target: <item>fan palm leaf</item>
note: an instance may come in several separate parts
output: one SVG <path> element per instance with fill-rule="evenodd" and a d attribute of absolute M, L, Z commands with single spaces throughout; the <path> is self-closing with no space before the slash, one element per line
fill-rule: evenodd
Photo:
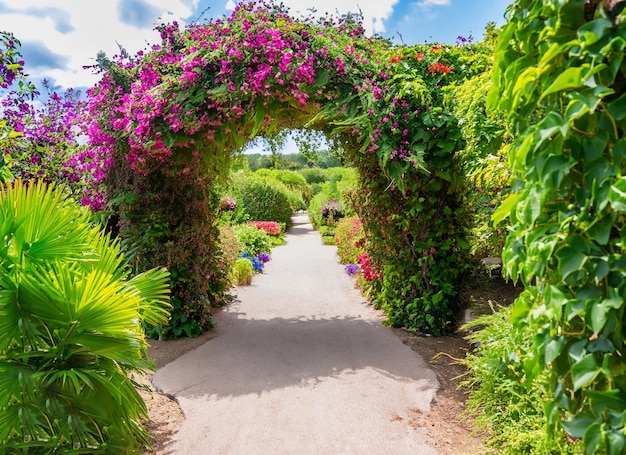
<path fill-rule="evenodd" d="M 156 269 L 132 278 L 118 241 L 114 241 L 90 223 L 88 214 L 59 189 L 40 183 L 27 185 L 18 181 L 0 190 L 0 369 L 0 445 L 13 453 L 131 453 L 148 443 L 147 435 L 138 422 L 146 416 L 146 407 L 137 391 L 132 375 L 153 367 L 146 357 L 147 344 L 142 331 L 144 321 L 163 323 L 169 318 L 169 275 L 165 269 Z"/>

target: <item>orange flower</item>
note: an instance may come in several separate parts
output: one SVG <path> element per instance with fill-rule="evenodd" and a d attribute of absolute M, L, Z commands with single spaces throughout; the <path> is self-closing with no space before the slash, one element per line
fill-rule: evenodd
<path fill-rule="evenodd" d="M 436 52 L 440 50 L 441 48 L 438 46 L 432 46 L 432 51 Z"/>
<path fill-rule="evenodd" d="M 390 59 L 391 64 L 392 63 L 398 63 L 400 61 L 401 57 L 398 55 L 396 55 L 394 56 Z"/>
<path fill-rule="evenodd" d="M 422 53 L 416 53 L 415 58 L 419 61 L 423 60 L 424 58 L 424 54 Z"/>

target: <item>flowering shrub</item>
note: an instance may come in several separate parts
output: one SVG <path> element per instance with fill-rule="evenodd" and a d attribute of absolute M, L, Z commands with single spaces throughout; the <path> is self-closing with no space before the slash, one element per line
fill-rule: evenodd
<path fill-rule="evenodd" d="M 247 223 L 248 225 L 264 231 L 268 234 L 273 236 L 277 236 L 281 234 L 281 227 L 278 222 L 270 221 L 252 221 Z"/>
<path fill-rule="evenodd" d="M 237 205 L 236 200 L 230 196 L 226 196 L 221 198 L 219 202 L 219 206 L 220 210 L 227 211 L 232 211 L 236 209 Z"/>
<path fill-rule="evenodd" d="M 332 225 L 333 224 L 344 216 L 344 209 L 342 205 L 338 201 L 334 200 L 329 200 L 322 204 L 321 214 L 326 224 Z"/>
<path fill-rule="evenodd" d="M 239 258 L 249 260 L 253 266 L 253 270 L 257 273 L 261 273 L 263 270 L 266 263 L 270 261 L 270 256 L 265 253 L 261 253 L 255 256 L 253 256 L 243 250 Z"/>
<path fill-rule="evenodd" d="M 103 210 L 105 202 L 103 180 L 112 161 L 87 145 L 80 145 L 78 138 L 83 133 L 85 102 L 80 100 L 80 94 L 69 89 L 62 96 L 51 90 L 46 80 L 42 85 L 50 92 L 44 101 L 36 102 L 39 94 L 33 84 L 26 81 L 22 68 L 24 62 L 20 58 L 19 48 L 20 42 L 8 33 L 0 31 L 0 88 L 7 90 L 0 102 L 2 114 L 1 124 L 10 131 L 2 142 L 2 156 L 0 162 L 3 166 L 4 180 L 16 178 L 31 179 L 39 179 L 62 184 L 70 188 L 80 202 L 95 211 Z"/>
<path fill-rule="evenodd" d="M 334 241 L 337 246 L 337 252 L 340 258 L 340 262 L 345 264 L 355 262 L 357 257 L 364 251 L 365 242 L 363 226 L 359 218 L 353 217 L 348 217 L 340 220 L 336 226 Z"/>
<path fill-rule="evenodd" d="M 256 256 L 262 253 L 266 253 L 272 250 L 272 240 L 269 234 L 264 230 L 245 224 L 234 226 L 233 230 L 236 237 L 242 248 L 242 250 L 251 256 Z"/>

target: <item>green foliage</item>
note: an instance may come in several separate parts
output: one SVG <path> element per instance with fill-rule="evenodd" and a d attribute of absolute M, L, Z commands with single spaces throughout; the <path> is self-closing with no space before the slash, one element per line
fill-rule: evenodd
<path fill-rule="evenodd" d="M 301 175 L 294 171 L 288 170 L 278 170 L 262 169 L 254 173 L 254 176 L 260 177 L 264 179 L 272 179 L 282 184 L 288 191 L 291 205 L 293 210 L 301 210 L 306 208 L 306 205 L 312 194 L 312 189 Z"/>
<path fill-rule="evenodd" d="M 307 183 L 311 185 L 315 184 L 319 184 L 328 181 L 327 173 L 323 169 L 319 168 L 309 168 L 303 169 L 298 171 L 299 174 L 303 176 Z"/>
<path fill-rule="evenodd" d="M 460 164 L 467 176 L 468 184 L 464 195 L 465 205 L 471 218 L 471 228 L 468 240 L 471 246 L 471 254 L 479 258 L 500 256 L 502 251 L 507 231 L 506 225 L 492 226 L 491 219 L 495 209 L 499 206 L 509 192 L 510 168 L 506 160 L 510 138 L 506 128 L 506 122 L 501 112 L 486 112 L 486 103 L 487 95 L 492 86 L 491 71 L 487 71 L 457 85 L 446 87 L 446 101 L 458 119 L 464 141 L 464 150 L 459 153 Z"/>
<path fill-rule="evenodd" d="M 475 348 L 462 360 L 462 364 L 468 368 L 468 378 L 461 384 L 470 391 L 465 416 L 472 417 L 477 430 L 489 434 L 485 442 L 491 449 L 490 453 L 501 455 L 536 454 L 579 454 L 580 447 L 567 442 L 567 437 L 563 431 L 551 438 L 545 431 L 546 420 L 543 403 L 550 397 L 548 375 L 545 371 L 533 379 L 529 378 L 525 370 L 525 363 L 532 354 L 532 338 L 534 334 L 529 326 L 514 325 L 511 321 L 511 307 L 506 307 L 488 315 L 482 316 L 465 325 L 462 330 L 470 332 L 468 339 Z"/>
<path fill-rule="evenodd" d="M 241 258 L 236 260 L 232 267 L 230 271 L 229 277 L 232 284 L 236 286 L 241 285 L 250 285 L 253 277 L 255 273 L 252 262 L 248 259 L 244 258 Z"/>
<path fill-rule="evenodd" d="M 219 241 L 224 261 L 224 266 L 228 271 L 231 270 L 234 264 L 237 260 L 241 251 L 242 246 L 239 242 L 232 226 L 230 225 L 221 225 L 219 228 Z"/>
<path fill-rule="evenodd" d="M 557 433 L 560 426 L 574 438 L 582 438 L 585 453 L 622 454 L 626 449 L 626 370 L 625 353 L 626 267 L 624 259 L 626 236 L 626 143 L 624 137 L 626 129 L 626 21 L 625 2 L 598 2 L 542 0 L 523 0 L 513 4 L 498 46 L 492 103 L 506 112 L 514 130 L 521 131 L 509 156 L 515 178 L 514 190 L 493 217 L 497 220 L 509 217 L 512 226 L 503 255 L 503 265 L 508 277 L 523 282 L 527 291 L 515 304 L 513 321 L 516 326 L 529 326 L 533 334 L 532 352 L 524 366 L 531 380 L 548 370 L 550 399 L 546 409 L 550 433 Z"/>
<path fill-rule="evenodd" d="M 59 190 L 39 182 L 29 186 L 17 181 L 0 189 L 0 226 L 3 242 L 0 246 L 0 425 L 0 443 L 3 453 L 19 454 L 36 453 L 135 453 L 148 443 L 148 435 L 140 426 L 140 420 L 147 417 L 146 407 L 137 391 L 132 376 L 154 368 L 146 356 L 147 345 L 142 332 L 142 323 L 164 324 L 168 317 L 168 273 L 163 269 L 154 269 L 133 277 L 117 241 L 112 242 L 100 229 L 92 226 L 89 213 Z"/>
<path fill-rule="evenodd" d="M 295 209 L 293 205 L 294 199 L 290 197 L 289 191 L 282 185 L 278 182 L 271 179 L 264 179 L 257 177 L 249 177 L 243 181 L 240 188 L 241 204 L 245 213 L 250 220 L 255 220 L 274 221 L 288 225 L 291 223 L 291 217 Z"/>
<path fill-rule="evenodd" d="M 147 170 L 145 175 L 130 177 L 135 173 L 127 167 L 120 165 L 110 177 L 121 196 L 113 200 L 111 205 L 117 215 L 111 221 L 112 228 L 135 253 L 132 262 L 134 270 L 138 272 L 159 266 L 166 266 L 171 273 L 172 303 L 171 319 L 168 324 L 146 325 L 146 333 L 149 337 L 160 339 L 197 336 L 212 327 L 211 308 L 224 305 L 227 301 L 226 290 L 228 286 L 227 271 L 219 244 L 219 216 L 217 212 L 219 197 L 213 192 L 207 180 L 200 176 L 201 167 L 192 165 L 185 171 L 166 171 L 156 167 Z"/>
<path fill-rule="evenodd" d="M 251 256 L 256 256 L 261 253 L 270 253 L 273 243 L 271 236 L 264 231 L 253 226 L 250 226 L 246 224 L 242 224 L 234 226 L 233 231 L 238 243 L 241 245 L 241 250 L 247 253 Z"/>

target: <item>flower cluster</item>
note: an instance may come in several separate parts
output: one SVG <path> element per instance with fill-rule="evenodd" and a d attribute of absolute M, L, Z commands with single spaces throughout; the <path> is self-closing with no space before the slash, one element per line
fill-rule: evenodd
<path fill-rule="evenodd" d="M 339 202 L 335 200 L 330 200 L 323 203 L 321 211 L 322 211 L 322 217 L 325 219 L 331 218 L 336 221 L 344 216 L 344 209 L 343 205 Z"/>
<path fill-rule="evenodd" d="M 94 211 L 103 210 L 105 202 L 103 182 L 112 163 L 111 159 L 101 153 L 102 149 L 92 148 L 83 143 L 82 129 L 86 103 L 80 99 L 80 94 L 69 88 L 62 96 L 50 90 L 48 82 L 44 80 L 43 85 L 48 91 L 46 100 L 35 103 L 31 98 L 36 92 L 19 90 L 7 93 L 0 102 L 3 118 L 7 125 L 20 136 L 3 147 L 4 158 L 11 166 L 10 171 L 13 177 L 25 179 L 41 179 L 48 182 L 60 182 L 69 186 L 83 205 L 89 206 Z"/>
<path fill-rule="evenodd" d="M 254 271 L 258 273 L 262 272 L 266 263 L 270 261 L 270 256 L 265 253 L 261 253 L 255 256 L 252 256 L 248 253 L 244 251 L 240 254 L 239 258 L 247 259 L 252 263 Z"/>
<path fill-rule="evenodd" d="M 226 196 L 221 198 L 219 202 L 219 206 L 220 210 L 225 211 L 233 211 L 237 207 L 237 203 L 235 199 L 229 196 Z"/>
<path fill-rule="evenodd" d="M 448 74 L 452 69 L 451 67 L 444 64 L 440 62 L 436 62 L 435 64 L 431 65 L 428 67 L 428 71 L 431 75 L 438 74 Z"/>
<path fill-rule="evenodd" d="M 349 263 L 345 268 L 346 273 L 349 275 L 356 275 L 359 271 L 359 266 L 352 263 Z"/>
<path fill-rule="evenodd" d="M 375 279 L 382 280 L 382 272 L 375 265 L 372 260 L 365 251 L 362 254 L 358 256 L 356 260 L 360 267 L 363 274 L 364 280 L 371 281 Z"/>
<path fill-rule="evenodd" d="M 276 236 L 280 235 L 281 231 L 281 227 L 278 222 L 270 221 L 252 221 L 247 223 L 250 226 L 256 227 L 257 229 L 265 231 L 268 235 Z"/>

